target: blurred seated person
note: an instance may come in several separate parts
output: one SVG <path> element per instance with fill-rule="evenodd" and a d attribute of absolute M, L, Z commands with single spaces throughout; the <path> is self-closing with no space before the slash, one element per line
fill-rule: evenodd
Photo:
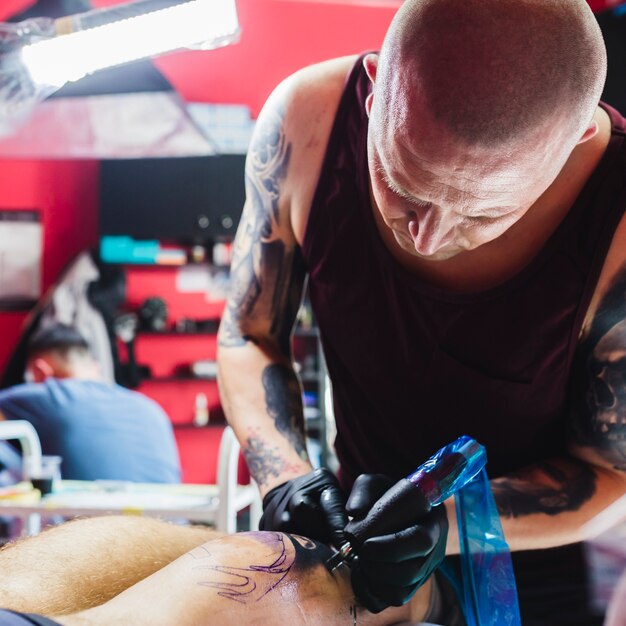
<path fill-rule="evenodd" d="M 324 565 L 333 552 L 325 545 L 300 536 L 272 531 L 241 533 L 224 537 L 206 528 L 183 527 L 146 518 L 126 517 L 103 517 L 70 522 L 51 529 L 38 536 L 19 541 L 0 551 L 0 607 L 21 613 L 36 614 L 27 616 L 0 610 L 0 626 L 109 626 L 113 625 L 146 626 L 238 626 L 242 624 L 328 626 L 383 626 L 430 623 L 460 626 L 464 623 L 451 588 L 439 574 L 430 577 L 405 606 L 388 608 L 375 615 L 358 607 L 350 583 L 350 571 L 343 565 L 332 575 Z"/>
<path fill-rule="evenodd" d="M 177 449 L 170 421 L 159 405 L 142 394 L 105 381 L 100 374 L 99 365 L 90 352 L 87 342 L 74 328 L 60 324 L 45 326 L 34 335 L 28 347 L 26 378 L 32 381 L 0 391 L 0 419 L 25 420 L 31 423 L 39 435 L 44 455 L 58 455 L 62 457 L 62 478 L 76 480 L 95 480 L 100 479 L 160 483 L 180 483 L 180 467 Z"/>

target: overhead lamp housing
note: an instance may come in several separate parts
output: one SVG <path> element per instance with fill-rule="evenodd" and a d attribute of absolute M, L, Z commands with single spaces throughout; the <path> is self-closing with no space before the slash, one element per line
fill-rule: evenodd
<path fill-rule="evenodd" d="M 15 23 L 0 23 L 0 134 L 10 134 L 29 116 L 36 105 L 69 82 L 73 82 L 98 71 L 183 48 L 211 49 L 237 42 L 240 32 L 235 0 L 137 0 L 132 2 L 55 19 L 38 17 Z"/>
<path fill-rule="evenodd" d="M 238 39 L 239 29 L 235 0 L 192 0 L 163 7 L 163 0 L 141 0 L 113 9 L 103 9 L 55 20 L 55 29 L 63 34 L 24 46 L 21 51 L 21 58 L 35 84 L 59 88 L 67 82 L 75 81 L 96 71 L 187 47 L 210 49 L 230 44 Z"/>

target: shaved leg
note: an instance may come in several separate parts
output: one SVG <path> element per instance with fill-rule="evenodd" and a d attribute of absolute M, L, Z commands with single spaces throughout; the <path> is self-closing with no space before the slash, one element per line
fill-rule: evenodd
<path fill-rule="evenodd" d="M 218 624 L 222 626 L 301 624 L 308 626 L 351 626 L 354 622 L 355 600 L 349 582 L 349 572 L 343 571 L 331 576 L 323 563 L 332 555 L 327 547 L 302 537 L 274 532 L 253 532 L 229 536 L 200 545 L 164 568 L 133 586 L 103 605 L 74 615 L 54 618 L 64 626 L 107 626 L 111 624 L 123 624 L 127 626 L 208 626 Z M 430 580 L 417 593 L 410 604 L 399 608 L 391 607 L 376 616 L 358 608 L 356 622 L 360 626 L 384 626 L 408 620 L 414 622 L 421 621 L 427 612 L 430 601 L 431 585 Z"/>

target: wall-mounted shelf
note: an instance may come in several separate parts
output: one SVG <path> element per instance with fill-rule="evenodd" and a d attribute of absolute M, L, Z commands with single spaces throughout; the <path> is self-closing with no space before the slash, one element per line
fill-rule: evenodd
<path fill-rule="evenodd" d="M 157 377 L 145 378 L 141 380 L 141 384 L 148 383 L 165 383 L 188 382 L 192 381 L 201 382 L 213 382 L 217 381 L 217 377 L 211 377 L 186 376 L 183 375 L 179 376 L 169 376 Z"/>

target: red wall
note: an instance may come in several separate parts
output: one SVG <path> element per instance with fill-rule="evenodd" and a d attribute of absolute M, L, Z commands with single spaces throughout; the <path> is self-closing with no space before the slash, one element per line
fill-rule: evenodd
<path fill-rule="evenodd" d="M 33 209 L 39 211 L 44 231 L 43 246 L 42 290 L 53 283 L 62 269 L 78 252 L 95 244 L 96 240 L 97 220 L 98 163 L 91 161 L 12 161 L 0 160 L 0 209 Z M 4 366 L 18 338 L 20 326 L 26 316 L 26 312 L 14 313 L 0 312 L 0 324 L 2 335 L 0 342 L 0 371 Z"/>
<path fill-rule="evenodd" d="M 270 92 L 280 81 L 301 67 L 330 58 L 357 53 L 364 50 L 379 47 L 392 17 L 401 1 L 395 0 L 372 2 L 326 2 L 298 0 L 237 0 L 242 36 L 238 44 L 221 49 L 199 53 L 187 52 L 157 59 L 156 64 L 170 79 L 181 94 L 188 100 L 248 104 L 256 116 Z"/>

